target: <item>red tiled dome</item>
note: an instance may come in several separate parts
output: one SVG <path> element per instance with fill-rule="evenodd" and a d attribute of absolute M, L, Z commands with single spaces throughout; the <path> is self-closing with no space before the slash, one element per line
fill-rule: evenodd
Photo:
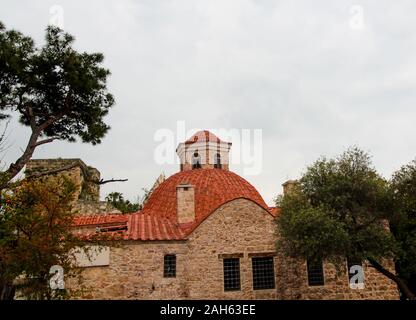
<path fill-rule="evenodd" d="M 224 143 L 224 141 L 223 141 L 216 136 L 216 135 L 207 130 L 202 130 L 204 131 L 198 131 L 187 140 L 186 139 L 185 144 L 191 144 L 197 142 L 209 142 Z"/>
<path fill-rule="evenodd" d="M 152 194 L 141 211 L 141 214 L 147 214 L 160 219 L 167 219 L 177 224 L 177 208 L 176 187 L 182 183 L 187 183 L 194 186 L 195 194 L 195 221 L 189 228 L 193 229 L 215 210 L 223 204 L 232 200 L 240 198 L 246 198 L 256 203 L 268 211 L 268 207 L 256 189 L 251 184 L 241 177 L 234 173 L 226 170 L 216 169 L 197 169 L 179 172 L 170 177 L 161 184 Z"/>
<path fill-rule="evenodd" d="M 102 216 L 98 215 L 76 219 L 73 224 L 77 227 L 91 225 L 107 225 L 116 222 L 123 222 L 127 223 L 127 229 L 124 233 L 124 240 L 181 240 L 186 238 L 199 224 L 219 207 L 229 201 L 241 198 L 248 199 L 256 203 L 273 216 L 276 210 L 268 207 L 256 189 L 247 181 L 233 172 L 220 169 L 196 169 L 179 172 L 170 177 L 155 189 L 142 210 L 134 213 L 117 216 L 110 215 Z M 190 223 L 178 224 L 177 217 L 177 201 L 176 192 L 177 186 L 182 183 L 192 184 L 195 191 L 195 221 Z"/>

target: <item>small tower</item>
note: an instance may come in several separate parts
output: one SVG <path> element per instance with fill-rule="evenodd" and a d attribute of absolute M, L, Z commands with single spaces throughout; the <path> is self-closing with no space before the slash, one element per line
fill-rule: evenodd
<path fill-rule="evenodd" d="M 215 169 L 229 170 L 229 153 L 232 143 L 230 142 L 225 142 L 221 140 L 211 132 L 204 130 L 196 133 L 189 139 L 179 144 L 176 150 L 180 160 L 180 171 L 196 169 L 217 168 Z"/>

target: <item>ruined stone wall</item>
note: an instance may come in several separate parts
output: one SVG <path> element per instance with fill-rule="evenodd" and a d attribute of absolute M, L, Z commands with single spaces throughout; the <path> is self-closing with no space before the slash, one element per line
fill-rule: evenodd
<path fill-rule="evenodd" d="M 55 159 L 33 159 L 28 162 L 26 166 L 26 173 L 29 174 L 36 172 L 43 172 L 63 168 L 67 166 L 76 165 L 72 168 L 55 174 L 42 177 L 41 179 L 52 179 L 64 176 L 72 181 L 76 187 L 75 198 L 73 205 L 75 211 L 80 215 L 88 215 L 106 213 L 122 213 L 110 204 L 104 201 L 100 201 L 100 185 L 86 180 L 83 172 L 81 168 L 86 168 L 90 180 L 100 180 L 100 172 L 95 168 L 88 166 L 80 159 L 63 159 L 59 158 Z"/>
<path fill-rule="evenodd" d="M 86 180 L 82 171 L 81 168 L 85 168 L 90 179 L 100 180 L 100 172 L 95 168 L 86 166 L 80 159 L 64 159 L 58 158 L 56 159 L 33 159 L 28 162 L 26 166 L 26 173 L 43 172 L 66 167 L 72 165 L 77 165 L 73 168 L 60 172 L 56 174 L 44 177 L 45 178 L 51 178 L 64 175 L 72 180 L 77 187 L 77 191 L 76 195 L 79 200 L 98 201 L 100 200 L 100 190 L 99 185 Z"/>
<path fill-rule="evenodd" d="M 75 205 L 74 210 L 76 211 L 77 215 L 86 216 L 84 215 L 105 214 L 121 214 L 121 212 L 112 205 L 106 201 L 94 201 L 82 200 L 78 200 Z"/>

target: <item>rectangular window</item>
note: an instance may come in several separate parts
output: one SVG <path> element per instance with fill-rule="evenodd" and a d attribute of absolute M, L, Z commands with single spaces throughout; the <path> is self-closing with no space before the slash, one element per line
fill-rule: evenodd
<path fill-rule="evenodd" d="M 253 284 L 253 289 L 256 290 L 267 289 L 271 289 L 275 288 L 274 264 L 273 257 L 253 257 L 252 260 Z"/>
<path fill-rule="evenodd" d="M 362 261 L 361 261 L 354 259 L 347 259 L 347 270 L 349 281 L 350 282 L 352 277 L 356 274 L 357 274 L 357 270 L 353 270 L 351 273 L 351 267 L 355 266 L 359 266 L 362 267 Z"/>
<path fill-rule="evenodd" d="M 314 262 L 307 261 L 308 282 L 309 286 L 320 286 L 324 285 L 324 276 L 323 265 L 322 261 Z"/>
<path fill-rule="evenodd" d="M 176 277 L 176 255 L 171 255 L 171 254 L 169 255 L 165 255 L 164 258 L 164 277 L 168 278 L 169 277 Z"/>
<path fill-rule="evenodd" d="M 223 259 L 223 263 L 224 283 L 224 291 L 234 291 L 241 290 L 240 279 L 240 259 L 238 258 L 226 258 L 228 259 Z"/>

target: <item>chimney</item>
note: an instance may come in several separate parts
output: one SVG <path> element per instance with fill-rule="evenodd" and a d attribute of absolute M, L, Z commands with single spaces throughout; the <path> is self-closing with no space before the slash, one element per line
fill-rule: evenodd
<path fill-rule="evenodd" d="M 192 222 L 195 220 L 195 206 L 194 191 L 194 187 L 188 183 L 184 182 L 177 186 L 177 215 L 178 223 L 180 224 Z"/>
<path fill-rule="evenodd" d="M 297 181 L 295 180 L 288 180 L 282 184 L 283 188 L 283 195 L 286 195 L 290 193 L 293 189 L 297 183 Z"/>

